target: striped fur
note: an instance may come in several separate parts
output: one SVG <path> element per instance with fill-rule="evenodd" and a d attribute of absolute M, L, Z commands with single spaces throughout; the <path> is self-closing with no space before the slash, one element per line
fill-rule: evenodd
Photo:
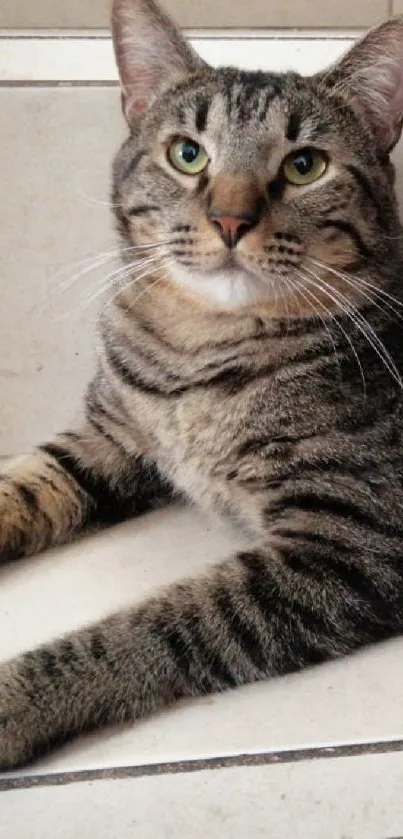
<path fill-rule="evenodd" d="M 122 81 L 124 110 L 132 128 L 114 166 L 114 204 L 123 244 L 140 250 L 123 250 L 125 273 L 113 286 L 101 318 L 98 368 L 86 395 L 81 423 L 11 465 L 0 478 L 0 560 L 9 561 L 67 541 L 87 527 L 108 525 L 181 496 L 237 522 L 250 534 L 250 546 L 200 577 L 175 584 L 144 603 L 3 664 L 0 668 L 0 769 L 15 767 L 78 732 L 123 720 L 136 720 L 181 698 L 219 691 L 315 664 L 403 631 L 403 485 L 401 305 L 402 237 L 389 159 L 385 154 L 386 138 L 397 138 L 392 97 L 384 114 L 387 86 L 383 75 L 381 97 L 364 94 L 373 54 L 392 59 L 392 40 L 403 51 L 403 23 L 400 19 L 380 27 L 331 72 L 311 79 L 204 67 L 151 0 L 115 0 L 113 18 L 114 34 Z M 196 134 L 212 157 L 208 170 L 191 181 L 168 169 L 164 136 Z M 289 188 L 280 163 L 289 150 L 309 145 L 323 149 L 329 159 L 327 174 L 311 188 Z M 211 207 L 253 220 L 237 245 L 238 265 L 228 269 L 229 250 L 209 218 Z M 360 69 L 358 92 L 353 89 L 355 65 Z M 395 86 L 403 74 L 394 67 Z"/>

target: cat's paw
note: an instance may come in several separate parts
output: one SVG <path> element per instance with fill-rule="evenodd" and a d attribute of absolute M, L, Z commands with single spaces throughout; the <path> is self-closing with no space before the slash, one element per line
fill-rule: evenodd
<path fill-rule="evenodd" d="M 34 745 L 35 723 L 28 698 L 20 689 L 14 664 L 11 662 L 0 666 L 0 771 L 2 772 L 16 768 L 28 762 L 34 751 Z"/>
<path fill-rule="evenodd" d="M 27 525 L 27 518 L 18 489 L 8 477 L 0 475 L 0 565 L 18 557 L 23 554 L 24 530 Z"/>

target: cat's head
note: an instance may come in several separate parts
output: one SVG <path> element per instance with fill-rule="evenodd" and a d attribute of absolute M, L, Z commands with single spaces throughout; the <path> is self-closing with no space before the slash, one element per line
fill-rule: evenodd
<path fill-rule="evenodd" d="M 123 109 L 132 133 L 114 163 L 114 201 L 121 230 L 128 245 L 143 245 L 141 271 L 152 279 L 162 272 L 168 281 L 203 303 L 226 310 L 263 302 L 277 314 L 310 312 L 321 304 L 323 311 L 338 308 L 339 295 L 355 296 L 352 277 L 377 276 L 381 266 L 392 259 L 399 228 L 389 153 L 399 138 L 403 114 L 403 18 L 387 22 L 370 33 L 330 70 L 307 79 L 293 73 L 279 74 L 210 68 L 199 58 L 152 0 L 114 0 L 112 21 L 115 48 L 121 81 Z"/>

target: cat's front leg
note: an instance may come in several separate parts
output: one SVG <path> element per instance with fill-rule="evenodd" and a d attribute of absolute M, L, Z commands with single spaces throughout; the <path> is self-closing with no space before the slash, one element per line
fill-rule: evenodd
<path fill-rule="evenodd" d="M 88 526 L 112 524 L 145 511 L 158 499 L 165 499 L 172 494 L 170 486 L 161 477 L 154 463 L 138 454 L 129 453 L 110 436 L 89 425 L 83 425 L 81 429 L 59 435 L 50 443 L 40 447 L 28 455 L 12 461 L 0 476 L 0 563 L 23 556 L 32 555 L 50 546 L 67 542 L 79 531 Z"/>

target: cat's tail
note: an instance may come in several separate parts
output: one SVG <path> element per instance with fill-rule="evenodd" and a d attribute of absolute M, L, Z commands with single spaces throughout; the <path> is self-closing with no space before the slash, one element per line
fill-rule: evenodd
<path fill-rule="evenodd" d="M 287 672 L 343 654 L 367 641 L 390 635 L 396 630 L 397 618 L 392 609 L 380 608 L 380 596 L 359 584 L 359 572 L 355 589 L 330 575 L 327 567 L 315 574 L 295 570 L 288 562 L 280 544 L 244 552 L 213 568 L 205 576 L 173 585 L 159 595 L 140 606 L 114 615 L 91 627 L 76 632 L 0 666 L 0 769 L 7 769 L 24 763 L 58 743 L 83 731 L 123 721 L 135 721 L 181 698 L 206 694 Z"/>

